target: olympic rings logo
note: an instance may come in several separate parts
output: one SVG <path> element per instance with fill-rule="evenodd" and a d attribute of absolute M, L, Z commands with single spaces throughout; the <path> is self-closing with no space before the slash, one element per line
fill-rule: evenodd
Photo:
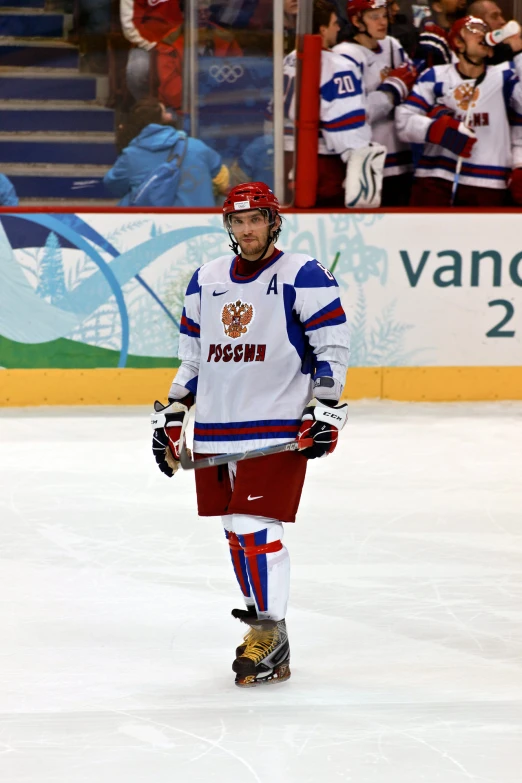
<path fill-rule="evenodd" d="M 244 74 L 244 68 L 240 65 L 231 65 L 225 64 L 221 66 L 217 65 L 210 66 L 209 74 L 216 82 L 221 83 L 225 82 L 231 84 L 239 80 Z"/>

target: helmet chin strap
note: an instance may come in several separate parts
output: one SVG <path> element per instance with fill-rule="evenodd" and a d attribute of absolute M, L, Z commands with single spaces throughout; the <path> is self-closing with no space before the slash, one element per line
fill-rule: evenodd
<path fill-rule="evenodd" d="M 484 59 L 486 58 L 480 58 L 478 62 L 475 61 L 470 58 L 467 54 L 468 53 L 464 53 L 462 54 L 467 63 L 476 67 L 484 64 Z"/>
<path fill-rule="evenodd" d="M 362 18 L 361 17 L 360 22 L 363 27 L 362 31 L 359 27 L 356 28 L 357 30 L 355 37 L 358 35 L 365 36 L 371 42 L 374 44 L 378 44 L 378 40 L 369 34 L 368 29 Z M 377 48 L 372 46 L 371 48 Z"/>
<path fill-rule="evenodd" d="M 482 57 L 479 58 L 478 62 L 477 62 L 470 58 L 467 52 L 467 48 L 466 47 L 462 53 L 461 51 L 461 54 L 467 63 L 475 67 L 483 65 L 486 58 Z"/>

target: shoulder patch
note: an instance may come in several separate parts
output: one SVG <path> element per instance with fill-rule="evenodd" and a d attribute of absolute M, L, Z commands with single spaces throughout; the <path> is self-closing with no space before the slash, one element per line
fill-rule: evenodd
<path fill-rule="evenodd" d="M 314 288 L 337 287 L 338 285 L 332 273 L 315 259 L 308 261 L 301 267 L 296 276 L 294 284 L 294 288 Z"/>

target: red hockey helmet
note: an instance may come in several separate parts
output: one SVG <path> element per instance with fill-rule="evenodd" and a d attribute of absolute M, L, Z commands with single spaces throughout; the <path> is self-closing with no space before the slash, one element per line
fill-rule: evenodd
<path fill-rule="evenodd" d="M 349 20 L 358 15 L 370 10 L 381 8 L 386 8 L 388 4 L 388 0 L 348 0 L 346 7 L 347 13 Z"/>
<path fill-rule="evenodd" d="M 267 241 L 267 245 L 260 257 L 261 259 L 272 241 L 276 242 L 281 230 L 281 218 L 277 227 L 275 218 L 279 215 L 280 205 L 278 199 L 268 185 L 262 182 L 252 182 L 238 185 L 231 189 L 223 205 L 223 219 L 224 227 L 228 231 L 231 241 L 231 247 L 235 253 L 239 253 L 239 246 L 237 241 L 234 237 L 230 220 L 232 214 L 243 211 L 260 210 L 266 217 L 270 228 Z"/>
<path fill-rule="evenodd" d="M 276 214 L 279 212 L 280 206 L 277 198 L 271 189 L 264 182 L 252 182 L 238 185 L 231 189 L 223 205 L 223 214 L 224 218 L 235 212 L 246 210 L 261 209 L 268 209 Z"/>
<path fill-rule="evenodd" d="M 456 45 L 456 39 L 460 37 L 463 28 L 475 33 L 482 33 L 484 36 L 490 29 L 488 24 L 482 19 L 468 15 L 454 22 L 448 35 L 448 43 L 451 49 L 457 53 L 459 51 Z"/>

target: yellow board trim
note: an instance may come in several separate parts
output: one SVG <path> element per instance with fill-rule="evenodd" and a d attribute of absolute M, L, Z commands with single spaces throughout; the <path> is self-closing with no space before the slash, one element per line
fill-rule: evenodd
<path fill-rule="evenodd" d="M 164 400 L 176 371 L 172 369 L 87 369 L 83 370 L 55 369 L 19 369 L 15 370 L 0 370 L 0 407 L 51 405 L 150 405 L 157 398 Z M 522 366 L 510 367 L 409 367 L 353 368 L 349 371 L 343 399 L 373 398 L 406 401 L 522 400 Z"/>

